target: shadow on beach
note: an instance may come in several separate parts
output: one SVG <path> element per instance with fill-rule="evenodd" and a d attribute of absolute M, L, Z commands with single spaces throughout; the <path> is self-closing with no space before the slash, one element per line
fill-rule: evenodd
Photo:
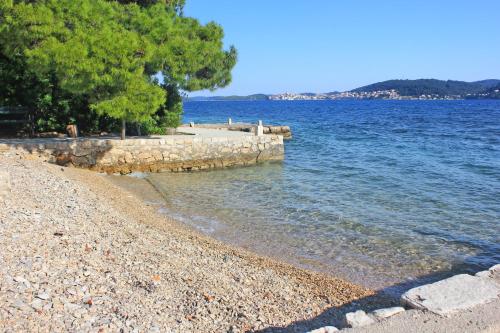
<path fill-rule="evenodd" d="M 346 327 L 344 320 L 345 314 L 351 312 L 359 310 L 363 310 L 367 312 L 382 308 L 400 305 L 400 296 L 406 291 L 417 286 L 431 283 L 459 274 L 465 273 L 471 274 L 471 266 L 470 262 L 475 262 L 475 257 L 483 257 L 482 253 L 478 255 L 468 258 L 462 263 L 455 265 L 450 269 L 445 271 L 441 271 L 419 277 L 415 279 L 396 284 L 390 286 L 376 291 L 374 295 L 363 298 L 338 306 L 334 306 L 327 309 L 320 314 L 312 318 L 295 322 L 285 327 L 270 327 L 260 330 L 252 331 L 256 333 L 279 333 L 298 332 L 303 333 L 308 331 L 326 326 L 334 326 L 341 329 Z M 484 267 L 478 267 L 477 271 L 488 269 L 489 265 Z"/>

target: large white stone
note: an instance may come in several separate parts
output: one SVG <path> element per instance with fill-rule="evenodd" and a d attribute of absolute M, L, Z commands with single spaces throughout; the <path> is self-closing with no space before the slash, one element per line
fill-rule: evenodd
<path fill-rule="evenodd" d="M 402 307 L 393 307 L 389 308 L 385 308 L 376 310 L 371 313 L 376 317 L 376 318 L 381 319 L 390 317 L 402 312 L 403 312 L 406 310 Z"/>
<path fill-rule="evenodd" d="M 492 274 L 489 270 L 487 271 L 481 271 L 476 273 L 475 275 L 476 277 L 485 278 L 490 278 Z"/>
<path fill-rule="evenodd" d="M 465 274 L 460 274 L 444 280 L 414 288 L 402 295 L 401 299 L 402 303 L 414 308 L 427 310 L 442 316 L 446 316 L 461 311 L 469 309 L 475 306 L 493 301 L 499 296 L 500 288 L 491 280 Z"/>
<path fill-rule="evenodd" d="M 481 271 L 475 274 L 476 277 L 487 279 L 494 282 L 499 286 L 500 286 L 500 263 L 496 265 L 491 267 L 489 270 L 485 271 Z"/>
<path fill-rule="evenodd" d="M 346 323 L 348 326 L 353 327 L 357 327 L 366 326 L 374 323 L 375 321 L 363 311 L 361 310 L 357 310 L 359 311 L 348 313 L 347 313 L 345 317 Z"/>

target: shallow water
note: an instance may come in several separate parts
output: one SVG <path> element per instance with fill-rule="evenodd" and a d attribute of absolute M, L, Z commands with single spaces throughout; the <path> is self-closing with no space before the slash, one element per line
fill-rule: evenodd
<path fill-rule="evenodd" d="M 272 163 L 251 167 L 183 174 L 153 174 L 148 177 L 165 195 L 164 212 L 217 238 L 306 267 L 333 273 L 370 287 L 379 288 L 439 272 L 466 271 L 473 272 L 500 262 L 500 101 L 265 101 L 261 102 L 189 102 L 185 104 L 185 121 L 203 122 L 246 121 L 291 125 L 294 139 L 286 143 L 286 160 L 282 163 Z"/>

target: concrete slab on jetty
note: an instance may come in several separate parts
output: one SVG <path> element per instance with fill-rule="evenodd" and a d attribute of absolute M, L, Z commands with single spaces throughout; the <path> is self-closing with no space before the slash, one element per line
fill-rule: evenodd
<path fill-rule="evenodd" d="M 229 121 L 225 124 L 221 123 L 215 124 L 194 124 L 194 128 L 225 130 L 223 131 L 241 132 L 256 133 L 257 124 L 241 123 L 233 123 Z M 292 139 L 292 134 L 291 130 L 289 126 L 262 124 L 263 134 L 273 134 L 282 135 L 284 139 Z M 180 130 L 191 127 L 189 124 L 183 124 Z"/>

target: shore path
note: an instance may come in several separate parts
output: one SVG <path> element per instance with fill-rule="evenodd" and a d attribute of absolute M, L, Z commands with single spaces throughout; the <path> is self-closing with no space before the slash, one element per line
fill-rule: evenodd
<path fill-rule="evenodd" d="M 245 331 L 288 332 L 302 332 L 338 321 L 346 311 L 363 301 L 370 300 L 373 292 L 345 281 L 317 273 L 310 272 L 222 244 L 161 215 L 130 193 L 113 185 L 105 176 L 85 170 L 65 168 L 36 161 L 24 160 L 14 156 L 0 156 L 0 172 L 9 176 L 11 189 L 0 203 L 0 331 L 52 331 L 135 332 L 241 332 Z"/>

